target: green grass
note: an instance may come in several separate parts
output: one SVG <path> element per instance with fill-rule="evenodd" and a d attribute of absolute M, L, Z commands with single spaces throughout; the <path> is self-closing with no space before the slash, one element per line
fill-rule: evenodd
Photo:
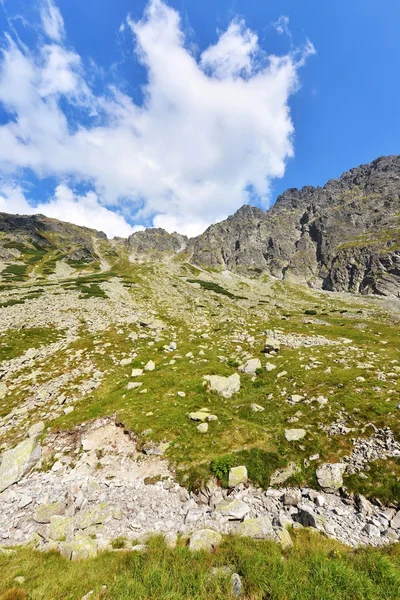
<path fill-rule="evenodd" d="M 6 332 L 0 333 L 0 361 L 10 360 L 24 354 L 30 348 L 39 348 L 43 345 L 46 345 L 55 342 L 63 336 L 63 332 L 54 328 L 49 327 L 47 328 L 29 328 L 16 330 L 10 329 Z"/>
<path fill-rule="evenodd" d="M 218 284 L 214 282 L 206 281 L 198 279 L 187 279 L 188 283 L 196 283 L 200 285 L 204 289 L 215 292 L 215 293 L 224 295 L 232 299 L 242 299 L 246 300 L 247 298 L 243 296 L 239 296 L 232 293 L 222 287 Z"/>
<path fill-rule="evenodd" d="M 372 497 L 378 498 L 386 504 L 400 501 L 400 458 L 394 459 L 380 460 L 372 463 L 368 466 L 368 470 L 364 474 L 366 478 L 357 474 L 345 476 L 345 484 L 348 488 L 353 490 L 368 497 Z"/>
<path fill-rule="evenodd" d="M 0 558 L 0 600 L 15 600 L 27 598 L 34 600 L 79 600 L 92 589 L 94 599 L 127 600 L 232 600 L 232 596 L 229 576 L 210 577 L 211 568 L 228 565 L 242 577 L 243 597 L 247 600 L 353 600 L 398 600 L 400 593 L 400 546 L 381 549 L 366 549 L 354 551 L 311 532 L 304 531 L 293 535 L 294 547 L 285 551 L 272 542 L 259 542 L 231 537 L 213 554 L 203 552 L 191 553 L 182 540 L 175 550 L 169 550 L 160 538 L 150 540 L 148 553 L 110 552 L 100 554 L 97 558 L 69 563 L 55 552 L 41 553 L 22 548 L 13 556 Z M 15 583 L 15 576 L 26 578 L 20 586 Z"/>

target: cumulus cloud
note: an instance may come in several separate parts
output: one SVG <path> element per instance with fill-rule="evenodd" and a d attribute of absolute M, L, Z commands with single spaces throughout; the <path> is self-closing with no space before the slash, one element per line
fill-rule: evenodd
<path fill-rule="evenodd" d="M 257 35 L 246 27 L 243 21 L 234 20 L 225 32 L 220 33 L 216 42 L 196 57 L 188 50 L 178 13 L 160 0 L 151 0 L 142 19 L 134 22 L 129 16 L 125 24 L 133 36 L 132 60 L 139 60 L 147 72 L 147 82 L 143 89 L 144 101 L 139 105 L 115 87 L 105 89 L 103 94 L 93 94 L 81 58 L 63 44 L 63 23 L 58 8 L 49 0 L 42 4 L 42 23 L 52 42 L 28 51 L 9 37 L 0 60 L 0 101 L 10 113 L 10 120 L 0 127 L 0 171 L 14 177 L 21 169 L 30 170 L 40 177 L 54 176 L 62 180 L 71 177 L 91 185 L 99 206 L 106 210 L 118 206 L 135 223 L 152 221 L 154 225 L 192 235 L 200 233 L 211 223 L 224 218 L 249 200 L 249 191 L 267 206 L 271 179 L 284 175 L 286 161 L 293 155 L 293 127 L 288 104 L 289 97 L 299 88 L 298 70 L 314 49 L 310 43 L 284 56 L 269 55 L 260 47 Z M 71 205 L 70 221 L 78 211 L 76 205 Z M 49 215 L 51 202 L 44 207 Z"/>
<path fill-rule="evenodd" d="M 44 214 L 50 217 L 84 226 L 105 232 L 110 237 L 126 237 L 136 231 L 144 228 L 140 226 L 133 227 L 128 224 L 123 216 L 114 211 L 108 209 L 100 204 L 99 199 L 95 192 L 91 191 L 84 195 L 77 194 L 65 184 L 59 184 L 55 190 L 54 197 L 47 202 L 38 203 L 34 206 L 29 202 L 23 189 L 18 185 L 7 183 L 1 186 L 0 197 L 0 212 L 7 212 L 21 214 Z"/>

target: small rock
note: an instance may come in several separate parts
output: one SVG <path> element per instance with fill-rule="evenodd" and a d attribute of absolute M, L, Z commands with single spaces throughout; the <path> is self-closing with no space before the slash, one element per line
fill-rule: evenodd
<path fill-rule="evenodd" d="M 306 436 L 306 431 L 303 429 L 288 429 L 286 430 L 285 431 L 285 437 L 287 441 L 298 441 L 302 439 Z"/>

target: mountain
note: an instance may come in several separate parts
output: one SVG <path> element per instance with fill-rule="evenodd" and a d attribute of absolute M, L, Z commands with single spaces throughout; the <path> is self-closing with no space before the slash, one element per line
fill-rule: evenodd
<path fill-rule="evenodd" d="M 220 223 L 210 226 L 203 234 L 191 241 L 190 246 L 194 263 L 248 274 L 266 272 L 280 279 L 305 284 L 318 289 L 390 295 L 400 295 L 400 156 L 388 156 L 351 170 L 336 180 L 331 180 L 323 187 L 306 186 L 301 189 L 290 189 L 278 198 L 276 204 L 266 212 L 250 206 L 243 206 L 235 215 Z"/>
<path fill-rule="evenodd" d="M 238 533 L 290 545 L 297 544 L 299 523 L 351 546 L 388 544 L 400 540 L 400 358 L 399 351 L 400 311 L 398 263 L 399 157 L 388 157 L 353 170 L 323 187 L 287 191 L 267 213 L 249 205 L 192 240 L 157 228 L 135 233 L 128 239 L 108 239 L 103 233 L 40 216 L 0 215 L 0 559 L 7 562 L 14 556 L 8 547 L 29 544 L 40 550 L 58 550 L 66 559 L 93 556 L 99 551 L 117 549 L 154 550 L 148 534 L 155 533 L 176 544 L 218 544 L 222 534 Z"/>

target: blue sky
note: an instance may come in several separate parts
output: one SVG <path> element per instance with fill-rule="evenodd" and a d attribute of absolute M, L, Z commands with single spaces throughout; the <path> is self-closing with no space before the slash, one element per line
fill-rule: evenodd
<path fill-rule="evenodd" d="M 0 211 L 40 213 L 105 230 L 110 235 L 127 235 L 140 226 L 159 226 L 191 235 L 199 234 L 208 225 L 233 213 L 246 201 L 267 208 L 285 188 L 324 184 L 344 171 L 382 155 L 398 153 L 400 126 L 399 109 L 400 3 L 392 0 L 377 4 L 376 0 L 323 2 L 307 0 L 216 0 L 211 1 L 177 0 L 145 0 L 0 0 L 0 25 L 3 53 L 0 59 Z"/>

